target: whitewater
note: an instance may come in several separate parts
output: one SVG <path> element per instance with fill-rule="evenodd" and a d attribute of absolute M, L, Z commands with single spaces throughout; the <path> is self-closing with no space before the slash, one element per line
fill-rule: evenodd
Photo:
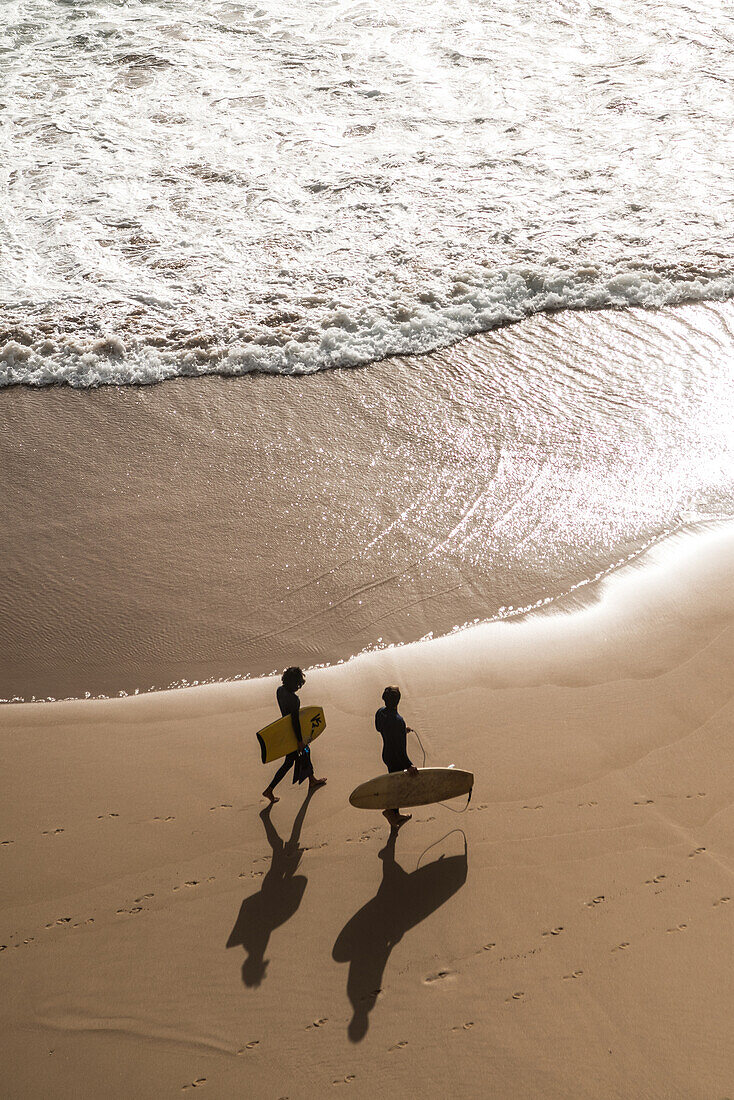
<path fill-rule="evenodd" d="M 181 375 L 308 372 L 434 349 L 539 311 L 720 300 L 734 295 L 734 244 L 727 215 L 734 191 L 731 85 L 734 78 L 734 24 L 730 5 L 632 0 L 592 3 L 396 0 L 389 4 L 326 0 L 245 3 L 181 0 L 5 0 L 0 20 L 0 384 L 147 383 Z"/>

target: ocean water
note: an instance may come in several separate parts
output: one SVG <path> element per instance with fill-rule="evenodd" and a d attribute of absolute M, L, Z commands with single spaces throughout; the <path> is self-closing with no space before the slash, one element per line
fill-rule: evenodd
<path fill-rule="evenodd" d="M 734 517 L 734 125 L 734 9 L 730 3 L 391 0 L 389 4 L 343 0 L 243 3 L 203 0 L 5 0 L 0 7 L 0 387 L 0 554 L 6 570 L 0 609 L 0 699 L 115 693 L 342 660 L 362 650 L 442 633 L 483 618 L 510 618 L 555 604 L 688 524 Z"/>
<path fill-rule="evenodd" d="M 233 2 L 215 0 L 3 0 L 0 23 L 0 384 L 146 383 L 182 375 L 260 371 L 297 373 L 364 364 L 391 354 L 426 351 L 540 311 L 724 299 L 734 294 L 732 82 L 734 78 L 734 17 L 730 3 L 647 0 L 452 0 L 325 0 Z"/>

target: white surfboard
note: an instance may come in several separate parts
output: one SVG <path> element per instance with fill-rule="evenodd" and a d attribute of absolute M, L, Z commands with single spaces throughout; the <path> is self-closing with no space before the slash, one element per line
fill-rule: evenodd
<path fill-rule="evenodd" d="M 397 807 L 407 807 L 431 804 L 471 793 L 474 781 L 473 773 L 453 768 L 419 768 L 417 775 L 410 775 L 407 771 L 383 774 L 360 785 L 353 790 L 349 798 L 350 803 L 357 808 L 382 810 Z"/>

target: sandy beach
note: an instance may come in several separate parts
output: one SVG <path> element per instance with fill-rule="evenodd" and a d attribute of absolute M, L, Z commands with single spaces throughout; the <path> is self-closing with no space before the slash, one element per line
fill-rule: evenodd
<path fill-rule="evenodd" d="M 0 32 L 0 1100 L 159 1100 L 191 1093 L 223 1100 L 734 1100 L 734 431 L 734 238 L 731 233 L 733 24 L 731 6 L 655 0 L 590 5 L 305 2 L 11 0 Z M 350 793 L 370 778 L 419 784 L 400 743 L 383 745 L 374 718 L 389 685 L 399 685 L 413 764 L 473 773 L 472 797 L 415 807 L 408 822 L 351 806 Z M 268 806 L 276 762 L 262 765 L 257 733 L 296 705 L 276 689 L 305 669 L 301 706 L 323 707 L 327 725 L 312 747 L 318 790 L 283 782 Z"/>
<path fill-rule="evenodd" d="M 10 1097 L 162 1097 L 201 1087 L 202 1095 L 267 1097 L 386 1096 L 723 1097 L 732 1090 L 732 661 L 734 638 L 733 531 L 725 526 L 670 540 L 595 588 L 586 608 L 473 628 L 452 637 L 395 648 L 310 673 L 302 698 L 325 706 L 329 727 L 312 752 L 329 785 L 309 799 L 285 782 L 270 815 L 259 795 L 269 770 L 259 763 L 254 732 L 273 716 L 275 680 L 268 678 L 121 699 L 10 706 L 1 711 L 3 747 L 1 958 L 3 1093 Z M 372 717 L 385 682 L 401 684 L 405 717 L 420 731 L 429 762 L 473 769 L 477 781 L 467 813 L 458 815 L 441 806 L 420 809 L 391 845 L 383 817 L 348 806 L 350 787 L 381 768 Z"/>

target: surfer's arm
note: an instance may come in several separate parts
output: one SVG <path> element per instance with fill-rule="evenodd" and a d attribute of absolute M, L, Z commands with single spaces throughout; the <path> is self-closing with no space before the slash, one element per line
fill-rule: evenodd
<path fill-rule="evenodd" d="M 277 700 L 283 717 L 290 715 L 293 729 L 296 739 L 299 752 L 305 747 L 302 741 L 300 723 L 300 700 L 296 694 L 287 690 L 281 686 L 277 692 Z"/>
<path fill-rule="evenodd" d="M 303 750 L 304 746 L 302 739 L 301 732 L 299 710 L 300 712 L 300 702 L 297 697 L 296 700 L 295 709 L 291 711 L 291 717 L 293 728 L 299 751 Z"/>

